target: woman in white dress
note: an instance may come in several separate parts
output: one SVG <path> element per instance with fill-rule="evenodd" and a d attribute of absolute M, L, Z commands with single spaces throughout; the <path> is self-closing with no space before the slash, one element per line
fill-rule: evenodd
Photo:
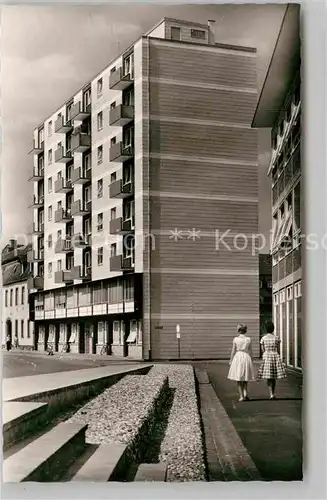
<path fill-rule="evenodd" d="M 249 380 L 255 380 L 254 370 L 252 360 L 252 354 L 251 339 L 246 336 L 247 326 L 243 324 L 239 324 L 237 328 L 238 336 L 233 339 L 233 344 L 230 361 L 230 367 L 228 375 L 228 378 L 237 382 L 237 384 L 239 395 L 239 401 L 249 400 L 248 393 L 247 384 Z"/>

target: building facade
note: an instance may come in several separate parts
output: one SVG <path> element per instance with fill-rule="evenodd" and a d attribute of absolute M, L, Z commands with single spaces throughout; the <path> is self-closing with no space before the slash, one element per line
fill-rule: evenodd
<path fill-rule="evenodd" d="M 268 321 L 273 321 L 273 306 L 272 283 L 272 258 L 270 254 L 259 254 L 259 275 L 260 297 L 260 338 L 266 333 L 265 326 Z"/>
<path fill-rule="evenodd" d="M 35 319 L 38 348 L 43 350 L 50 341 L 60 351 L 69 340 L 71 351 L 99 353 L 104 343 L 109 345 L 111 354 L 149 359 L 189 359 L 228 358 L 237 322 L 247 322 L 250 332 L 259 330 L 259 296 L 258 255 L 252 255 L 250 244 L 240 251 L 239 233 L 250 235 L 258 233 L 258 187 L 257 132 L 250 127 L 257 98 L 256 49 L 219 44 L 215 42 L 211 26 L 165 18 L 152 30 L 137 41 L 36 129 L 34 135 L 32 184 L 33 188 L 33 234 L 31 318 Z M 180 340 L 176 335 L 179 324 Z"/>
<path fill-rule="evenodd" d="M 273 293 L 273 316 L 277 332 L 281 339 L 281 352 L 284 362 L 289 366 L 301 370 L 303 365 L 302 312 L 302 285 L 301 230 L 302 224 L 301 205 L 301 98 L 299 16 L 300 7 L 294 4 L 287 7 L 269 70 L 256 112 L 253 124 L 257 127 L 271 127 L 271 135 L 272 155 L 268 173 L 272 181 L 272 238 L 271 242 Z M 279 85 L 272 87 L 278 76 Z"/>
<path fill-rule="evenodd" d="M 2 252 L 2 345 L 4 345 L 9 334 L 13 346 L 18 346 L 21 348 L 34 349 L 34 326 L 29 317 L 28 285 L 29 267 L 27 255 L 30 250 L 30 246 L 18 245 L 16 240 L 11 240 L 9 244 L 5 246 Z"/>

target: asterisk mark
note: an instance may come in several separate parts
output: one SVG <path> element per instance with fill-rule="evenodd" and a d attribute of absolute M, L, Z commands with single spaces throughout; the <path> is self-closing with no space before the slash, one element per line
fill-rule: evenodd
<path fill-rule="evenodd" d="M 170 230 L 171 236 L 170 234 L 169 239 L 174 239 L 175 243 L 176 241 L 177 243 L 178 239 L 183 239 L 183 237 L 181 233 L 181 231 L 176 228 L 174 230 Z"/>
<path fill-rule="evenodd" d="M 196 239 L 200 239 L 200 232 L 201 232 L 200 230 L 196 230 L 194 227 L 191 232 L 191 230 L 188 231 L 188 239 L 192 239 L 194 242 Z"/>

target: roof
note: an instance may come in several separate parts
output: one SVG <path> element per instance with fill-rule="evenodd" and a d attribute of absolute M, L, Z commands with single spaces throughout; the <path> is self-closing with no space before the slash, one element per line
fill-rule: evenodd
<path fill-rule="evenodd" d="M 23 264 L 19 261 L 15 261 L 10 263 L 3 267 L 2 286 L 21 282 L 23 281 L 27 281 L 28 277 L 30 277 L 30 272 L 29 268 L 27 264 Z"/>
<path fill-rule="evenodd" d="M 269 254 L 259 254 L 259 275 L 272 275 L 272 256 Z"/>
<path fill-rule="evenodd" d="M 292 84 L 295 77 L 299 70 L 300 64 L 301 49 L 300 36 L 300 4 L 287 4 L 273 53 L 264 82 L 257 105 L 252 123 L 252 127 L 259 128 L 272 128 L 277 119 L 289 89 Z"/>
<path fill-rule="evenodd" d="M 25 245 L 17 244 L 16 248 L 11 244 L 7 244 L 3 249 L 2 251 L 1 260 L 2 265 L 9 262 L 20 259 L 24 259 L 27 255 L 28 251 L 32 248 L 31 244 Z"/>

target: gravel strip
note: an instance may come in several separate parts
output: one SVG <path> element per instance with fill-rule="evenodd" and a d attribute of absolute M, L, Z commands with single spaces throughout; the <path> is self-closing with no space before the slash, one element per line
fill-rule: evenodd
<path fill-rule="evenodd" d="M 168 375 L 169 383 L 170 388 L 175 389 L 174 399 L 170 413 L 167 427 L 165 435 L 161 445 L 160 455 L 159 460 L 167 463 L 167 481 L 205 481 L 205 470 L 204 453 L 200 417 L 198 407 L 193 367 L 189 365 L 157 365 L 149 372 L 148 376 L 153 373 L 163 373 Z"/>
<path fill-rule="evenodd" d="M 154 402 L 159 398 L 163 387 L 167 381 L 167 377 L 164 373 L 154 372 L 150 375 L 132 375 L 126 376 L 117 383 L 106 390 L 98 396 L 90 401 L 75 413 L 73 417 L 68 420 L 68 422 L 82 423 L 88 423 L 88 428 L 86 432 L 86 442 L 93 444 L 112 443 L 130 444 L 136 439 L 141 427 L 149 417 L 154 406 Z"/>

